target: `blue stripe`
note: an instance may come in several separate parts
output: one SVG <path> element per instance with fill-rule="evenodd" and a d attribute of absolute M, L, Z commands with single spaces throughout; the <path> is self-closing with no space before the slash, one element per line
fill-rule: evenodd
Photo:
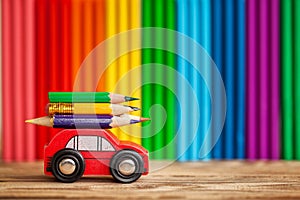
<path fill-rule="evenodd" d="M 189 121 L 190 117 L 189 112 L 190 111 L 189 106 L 189 101 L 186 88 L 186 82 L 179 78 L 177 83 L 178 93 L 179 107 L 176 109 L 180 111 L 180 116 L 178 124 L 180 124 L 178 135 L 177 144 L 177 155 L 178 161 L 189 161 L 189 156 L 187 150 L 189 143 L 188 135 L 190 127 L 189 126 Z M 188 9 L 186 0 L 177 0 L 177 30 L 182 33 L 188 35 Z M 188 80 L 189 76 L 188 69 L 188 63 L 181 57 L 177 56 L 177 71 L 184 77 Z M 187 52 L 188 48 L 186 42 L 177 40 L 178 49 L 182 49 L 182 52 Z"/>
<path fill-rule="evenodd" d="M 223 32 L 224 28 L 223 15 L 223 6 L 222 4 L 223 0 L 213 0 L 212 9 L 212 13 L 213 17 L 212 22 L 212 27 L 213 25 L 212 32 L 213 37 L 212 41 L 213 43 L 212 56 L 214 61 L 220 72 L 220 74 L 222 74 L 224 62 L 223 64 Z M 213 119 L 213 123 L 212 125 L 214 133 L 216 131 L 215 128 L 216 126 L 217 128 L 216 124 L 220 124 L 222 120 L 219 116 L 219 114 L 218 114 L 221 109 L 222 103 L 224 101 L 221 97 L 220 92 L 221 88 L 218 87 L 218 85 L 214 85 L 214 89 L 213 91 L 215 94 L 216 99 L 215 100 L 215 114 L 214 112 L 215 119 Z M 213 158 L 218 159 L 222 159 L 224 154 L 223 147 L 224 149 L 224 134 L 222 133 L 219 138 L 213 150 Z"/>
<path fill-rule="evenodd" d="M 238 108 L 236 116 L 237 117 L 236 121 L 237 123 L 236 127 L 237 148 L 236 158 L 242 159 L 245 158 L 245 86 L 245 31 L 245 0 L 238 0 L 237 5 L 237 61 L 237 87 L 237 105 L 236 107 Z"/>
<path fill-rule="evenodd" d="M 225 75 L 225 84 L 227 96 L 227 116 L 225 126 L 225 146 L 226 144 L 225 153 L 225 158 L 230 159 L 234 158 L 234 75 L 234 37 L 234 29 L 233 8 L 234 4 L 233 0 L 226 0 L 225 7 L 225 49 L 225 71 L 224 69 Z"/>

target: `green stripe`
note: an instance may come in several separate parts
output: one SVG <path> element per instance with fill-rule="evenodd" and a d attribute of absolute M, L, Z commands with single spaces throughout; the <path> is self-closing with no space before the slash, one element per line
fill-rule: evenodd
<path fill-rule="evenodd" d="M 111 100 L 108 92 L 49 92 L 48 94 L 49 100 L 51 103 L 60 102 L 70 103 L 75 102 L 92 102 L 109 103 Z"/>
<path fill-rule="evenodd" d="M 294 42 L 294 76 L 295 96 L 294 104 L 295 108 L 295 137 L 296 135 L 295 142 L 296 142 L 295 147 L 296 148 L 295 155 L 296 160 L 300 160 L 300 37 L 299 39 L 300 33 L 300 1 L 298 0 L 294 0 L 293 8 L 294 8 L 293 14 L 294 24 L 294 32 L 293 36 Z"/>
<path fill-rule="evenodd" d="M 154 26 L 164 28 L 165 26 L 165 13 L 167 9 L 165 9 L 164 4 L 164 0 L 154 0 L 153 3 L 155 7 L 154 11 L 152 15 L 154 18 Z M 165 127 L 161 129 L 154 135 L 154 142 L 155 146 L 153 150 L 155 151 L 154 155 L 153 156 L 154 159 L 163 159 L 164 157 L 164 153 L 163 149 L 165 144 L 164 139 Z M 154 103 L 159 105 L 164 106 L 163 104 L 164 87 L 158 84 L 154 84 Z M 159 49 L 155 49 L 154 54 L 155 63 L 158 64 L 165 64 L 165 55 L 163 50 Z M 156 111 L 154 113 L 154 119 L 152 119 L 153 126 L 156 128 L 164 126 L 162 123 L 163 121 L 162 115 L 160 112 Z M 155 82 L 162 83 L 164 78 L 162 71 L 157 67 L 152 67 L 153 71 L 152 73 L 154 74 Z M 159 44 L 163 44 L 165 40 L 165 38 L 163 34 L 158 33 L 154 35 L 154 42 Z"/>
<path fill-rule="evenodd" d="M 146 85 L 143 83 L 146 83 L 150 81 L 152 76 L 150 68 L 148 68 L 142 67 L 142 83 L 143 81 L 142 92 L 142 116 L 145 117 L 150 117 L 149 113 L 150 107 L 151 107 L 153 103 L 152 98 L 153 92 L 153 88 L 152 84 L 148 84 Z M 142 27 L 152 27 L 153 25 L 152 15 L 153 9 L 152 4 L 153 6 L 152 0 L 143 0 L 142 3 Z M 152 144 L 152 138 L 151 136 L 152 132 L 150 127 L 149 126 L 151 122 L 147 120 L 147 122 L 142 123 L 143 128 L 142 133 L 142 144 L 150 153 L 153 151 Z M 142 48 L 142 62 L 143 66 L 145 64 L 152 63 L 153 59 L 153 51 L 150 49 L 146 49 Z M 148 33 L 150 32 L 143 31 L 142 34 L 142 43 L 143 47 L 146 43 L 150 43 L 154 40 L 153 39 L 152 35 Z"/>
<path fill-rule="evenodd" d="M 165 92 L 166 94 L 166 98 L 164 102 L 164 106 L 167 112 L 166 131 L 166 145 L 168 145 L 166 149 L 166 159 L 176 159 L 175 145 L 175 141 L 173 141 L 176 133 L 175 122 L 177 121 L 176 119 L 175 104 L 176 100 L 173 92 L 175 92 L 175 75 L 171 73 L 167 73 L 165 76 L 168 83 L 168 88 Z M 166 37 L 166 46 L 168 51 L 171 51 L 166 53 L 166 65 L 171 68 L 175 71 L 176 65 L 176 57 L 174 53 L 170 53 L 175 51 L 176 45 L 176 39 L 173 34 L 167 34 Z M 174 30 L 176 29 L 176 23 L 175 18 L 176 20 L 175 11 L 176 5 L 174 0 L 166 0 L 166 22 L 166 28 Z"/>
<path fill-rule="evenodd" d="M 292 87 L 292 43 L 292 0 L 281 0 L 281 50 L 281 85 L 282 119 L 282 158 L 289 160 L 293 159 L 293 120 Z"/>

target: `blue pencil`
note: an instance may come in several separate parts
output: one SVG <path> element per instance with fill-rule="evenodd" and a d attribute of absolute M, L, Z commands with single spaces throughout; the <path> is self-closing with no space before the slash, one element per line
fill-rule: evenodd
<path fill-rule="evenodd" d="M 178 160 L 183 162 L 189 160 L 187 149 L 189 144 L 189 140 L 187 136 L 189 132 L 190 114 L 189 104 L 185 81 L 179 78 L 177 82 L 178 94 L 179 106 L 176 110 L 180 110 L 180 114 L 181 114 L 179 119 L 178 124 L 180 124 L 178 135 L 177 144 L 177 156 Z M 186 0 L 177 0 L 177 31 L 183 34 L 188 35 L 188 9 Z M 187 80 L 189 79 L 188 72 L 188 63 L 181 57 L 177 56 L 177 71 Z M 177 44 L 179 51 L 185 52 L 189 50 L 188 49 L 186 42 L 183 40 L 177 40 Z"/>
<path fill-rule="evenodd" d="M 223 32 L 224 28 L 223 13 L 223 6 L 222 4 L 223 0 L 213 0 L 212 5 L 212 17 L 213 15 L 212 24 L 212 30 L 213 36 L 212 43 L 213 41 L 212 51 L 212 55 L 213 59 L 221 74 L 222 74 L 223 70 Z M 214 115 L 215 117 L 212 122 L 213 131 L 214 133 L 218 130 L 214 130 L 217 128 L 216 124 L 220 124 L 222 119 L 218 113 L 220 112 L 223 100 L 221 97 L 220 93 L 221 88 L 219 88 L 217 84 L 215 86 L 214 84 L 213 93 L 214 91 L 216 97 L 215 102 L 215 106 L 216 106 Z M 218 140 L 215 146 L 214 145 L 213 153 L 212 157 L 215 159 L 222 159 L 224 154 L 223 150 L 224 146 L 224 134 L 222 133 L 218 139 Z"/>
<path fill-rule="evenodd" d="M 237 78 L 236 76 L 237 84 L 237 105 L 236 107 L 238 108 L 236 116 L 236 123 L 237 121 L 236 130 L 236 137 L 237 141 L 236 148 L 237 146 L 236 153 L 236 158 L 241 159 L 245 158 L 245 1 L 243 0 L 238 0 L 237 5 L 237 18 L 236 16 L 237 22 L 237 52 Z"/>
<path fill-rule="evenodd" d="M 210 112 L 211 108 L 210 101 L 210 96 L 208 88 L 203 79 L 200 81 L 200 89 L 201 95 L 197 98 L 200 99 L 201 97 L 200 112 L 201 112 L 200 116 L 200 129 L 201 133 L 200 137 L 201 145 L 203 145 L 205 155 L 200 155 L 201 159 L 207 160 L 211 158 L 211 154 L 209 151 L 211 143 L 211 133 L 207 132 L 209 127 L 210 119 Z M 200 21 L 199 25 L 201 28 L 200 33 L 200 43 L 206 51 L 207 53 L 211 53 L 211 5 L 210 0 L 200 0 L 200 7 L 199 11 L 200 15 Z M 202 58 L 206 60 L 205 61 L 204 67 L 205 77 L 210 78 L 210 70 L 211 66 L 208 58 Z M 205 80 L 207 82 L 211 80 Z M 203 115 L 202 120 L 201 119 Z"/>
<path fill-rule="evenodd" d="M 235 121 L 234 115 L 235 111 L 234 106 L 235 108 L 234 101 L 234 75 L 233 77 L 234 71 L 234 34 L 234 27 L 233 22 L 234 24 L 233 12 L 234 12 L 233 8 L 234 4 L 233 0 L 225 0 L 225 21 L 226 25 L 225 30 L 225 46 L 224 50 L 225 60 L 225 68 L 224 72 L 225 78 L 225 84 L 227 96 L 227 114 L 225 126 L 225 146 L 226 144 L 225 153 L 225 158 L 230 159 L 234 158 L 234 119 Z"/>

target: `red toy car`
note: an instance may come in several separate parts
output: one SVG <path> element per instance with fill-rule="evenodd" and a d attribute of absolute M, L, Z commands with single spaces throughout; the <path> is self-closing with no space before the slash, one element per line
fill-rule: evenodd
<path fill-rule="evenodd" d="M 94 129 L 67 129 L 58 133 L 45 148 L 44 171 L 46 175 L 54 175 L 59 181 L 66 182 L 73 182 L 79 179 L 83 175 L 112 175 L 116 181 L 124 183 L 130 183 L 135 181 L 141 177 L 139 176 L 148 174 L 149 170 L 149 160 L 147 150 L 137 144 L 131 142 L 119 141 L 110 131 Z"/>

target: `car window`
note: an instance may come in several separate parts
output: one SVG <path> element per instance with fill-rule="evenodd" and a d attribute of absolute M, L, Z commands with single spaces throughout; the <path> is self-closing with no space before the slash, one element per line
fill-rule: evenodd
<path fill-rule="evenodd" d="M 78 150 L 83 151 L 97 151 L 97 136 L 78 136 Z"/>
<path fill-rule="evenodd" d="M 66 147 L 67 148 L 77 149 L 77 143 L 76 145 L 74 144 L 78 142 L 77 141 L 77 136 L 74 137 L 72 137 L 67 144 Z"/>
<path fill-rule="evenodd" d="M 115 151 L 114 147 L 104 138 L 102 138 L 101 146 L 101 150 L 104 151 Z"/>

